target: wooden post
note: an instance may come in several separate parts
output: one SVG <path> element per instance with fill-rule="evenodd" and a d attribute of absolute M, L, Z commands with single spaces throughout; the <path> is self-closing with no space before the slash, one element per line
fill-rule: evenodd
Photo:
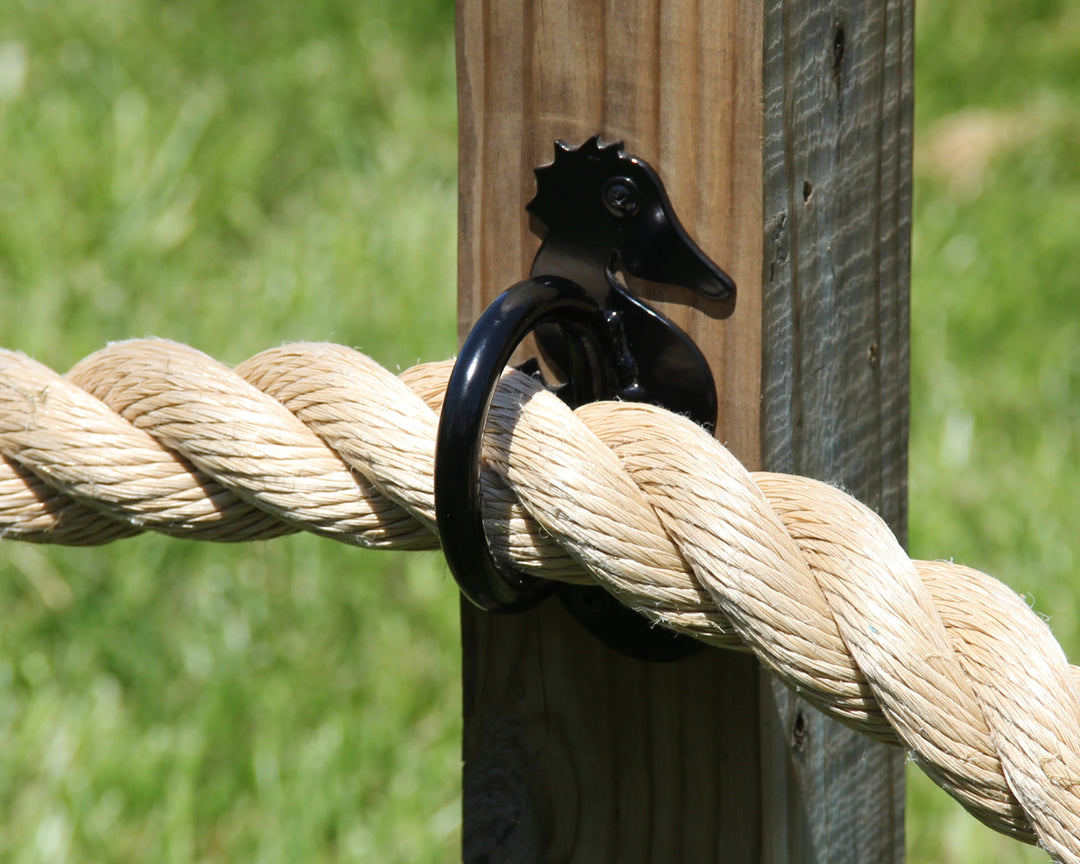
<path fill-rule="evenodd" d="M 837 482 L 876 508 L 903 538 L 906 491 L 907 306 L 911 111 L 911 0 L 855 4 L 855 9 L 799 0 L 458 0 L 460 171 L 459 329 L 462 334 L 493 297 L 526 274 L 537 246 L 523 208 L 534 192 L 532 169 L 551 160 L 556 138 L 577 144 L 598 132 L 652 163 L 663 178 L 677 213 L 695 240 L 739 285 L 736 313 L 723 321 L 654 288 L 647 296 L 694 337 L 709 358 L 722 396 L 718 434 L 748 467 L 797 472 Z M 811 862 L 900 861 L 903 856 L 903 763 L 900 751 L 872 744 L 826 719 L 772 682 L 749 656 L 714 650 L 674 664 L 647 664 L 615 654 L 587 633 L 553 601 L 520 616 L 491 616 L 463 605 L 464 695 L 464 859 L 469 862 Z"/>

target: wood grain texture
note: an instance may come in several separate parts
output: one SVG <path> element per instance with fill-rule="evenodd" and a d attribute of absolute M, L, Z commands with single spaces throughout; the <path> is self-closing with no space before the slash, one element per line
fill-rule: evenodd
<path fill-rule="evenodd" d="M 526 275 L 539 244 L 522 209 L 534 193 L 533 168 L 551 162 L 557 138 L 575 145 L 600 132 L 607 141 L 623 140 L 627 151 L 648 160 L 661 174 L 677 214 L 697 244 L 739 284 L 738 320 L 717 322 L 706 302 L 687 292 L 636 282 L 632 287 L 652 300 L 699 343 L 718 378 L 723 438 L 750 466 L 759 464 L 760 435 L 756 406 L 760 392 L 761 176 L 761 5 L 747 0 L 702 3 L 682 0 L 461 0 L 458 5 L 459 159 L 460 190 L 459 329 L 464 332 L 495 295 Z"/>
<path fill-rule="evenodd" d="M 882 515 L 902 541 L 906 538 L 912 86 L 912 4 L 910 0 L 849 4 L 798 1 L 770 3 L 765 22 L 764 123 L 765 248 L 763 320 L 763 461 L 770 469 L 823 479 L 843 487 Z M 814 850 L 814 861 L 898 861 L 903 859 L 903 754 L 895 748 L 871 744 L 814 711 L 786 689 L 763 689 L 765 715 L 775 720 L 788 745 L 763 751 L 776 780 L 767 787 L 804 802 L 807 816 L 775 839 L 778 845 Z"/>
<path fill-rule="evenodd" d="M 909 136 L 910 11 L 844 13 L 849 20 L 838 111 L 817 119 L 814 89 L 833 85 L 833 11 L 778 0 L 458 0 L 458 52 L 460 172 L 459 331 L 462 335 L 495 295 L 526 275 L 538 245 L 522 209 L 534 192 L 532 169 L 551 160 L 556 138 L 575 144 L 598 132 L 652 163 L 664 179 L 676 211 L 700 247 L 735 278 L 740 292 L 734 317 L 717 321 L 705 305 L 658 286 L 633 284 L 696 339 L 717 376 L 722 407 L 717 433 L 748 466 L 788 470 L 799 461 L 875 504 L 888 501 L 892 523 L 902 525 L 906 396 L 906 311 L 894 295 L 906 286 Z M 902 765 L 774 688 L 750 656 L 714 650 L 676 664 L 645 664 L 613 653 L 572 621 L 556 601 L 513 617 L 485 615 L 463 605 L 464 695 L 464 860 L 471 862 L 816 862 L 893 861 L 902 858 Z M 841 373 L 830 372 L 832 351 L 846 370 L 856 341 L 865 354 L 874 330 L 875 364 Z M 843 198 L 830 203 L 825 171 L 803 177 L 807 165 L 831 165 L 845 177 Z M 823 184 L 817 211 L 802 203 L 803 179 Z M 821 315 L 807 311 L 820 294 L 831 298 Z"/>
<path fill-rule="evenodd" d="M 760 443 L 756 406 L 760 389 L 761 178 L 760 167 L 760 9 L 753 4 L 602 0 L 520 2 L 467 0 L 459 4 L 460 216 L 459 322 L 462 333 L 496 294 L 527 274 L 538 245 L 522 209 L 534 193 L 532 168 L 550 162 L 557 138 L 577 145 L 597 132 L 649 161 L 662 173 L 678 216 L 703 249 L 746 287 L 738 297 L 744 326 L 733 328 L 658 286 L 634 285 L 694 336 L 708 356 L 723 398 L 721 429 L 743 458 L 756 465 Z M 601 861 L 756 861 L 761 848 L 758 732 L 759 674 L 753 658 L 713 651 L 678 664 L 645 664 L 613 653 L 587 633 L 553 601 L 533 612 L 505 619 L 463 608 L 465 680 L 464 857 L 468 862 Z"/>
<path fill-rule="evenodd" d="M 757 662 L 745 655 L 705 653 L 675 664 L 644 663 L 613 653 L 569 617 L 558 602 L 547 602 L 540 610 L 513 617 L 465 615 L 464 861 L 471 862 L 699 862 L 760 860 L 757 729 L 758 725 Z"/>

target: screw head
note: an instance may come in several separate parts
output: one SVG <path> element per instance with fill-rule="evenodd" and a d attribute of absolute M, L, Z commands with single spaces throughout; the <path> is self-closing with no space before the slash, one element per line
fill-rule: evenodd
<path fill-rule="evenodd" d="M 627 177 L 610 177 L 605 183 L 602 190 L 602 199 L 605 207 L 615 218 L 628 219 L 636 215 L 640 208 L 641 198 L 639 190 L 633 180 Z"/>

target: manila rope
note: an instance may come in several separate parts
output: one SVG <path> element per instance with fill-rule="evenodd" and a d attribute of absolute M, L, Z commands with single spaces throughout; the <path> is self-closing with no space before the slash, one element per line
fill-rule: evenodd
<path fill-rule="evenodd" d="M 1045 624 L 1014 591 L 983 573 L 948 562 L 911 561 L 882 519 L 843 491 L 804 477 L 747 471 L 717 440 L 685 418 L 648 405 L 599 401 L 572 411 L 530 377 L 510 371 L 495 392 L 485 432 L 482 477 L 486 530 L 495 557 L 552 580 L 598 584 L 655 622 L 714 645 L 753 652 L 775 675 L 826 714 L 874 739 L 904 747 L 924 771 L 982 822 L 1021 841 L 1040 844 L 1057 861 L 1080 864 L 1080 669 L 1071 666 Z M 433 485 L 438 414 L 452 362 L 422 364 L 396 376 L 363 355 L 338 345 L 299 343 L 268 350 L 231 369 L 192 348 L 161 339 L 114 343 L 81 361 L 64 377 L 18 352 L 0 350 L 0 538 L 74 545 L 98 544 L 152 529 L 175 537 L 220 541 L 264 539 L 301 530 L 370 548 L 437 549 Z"/>

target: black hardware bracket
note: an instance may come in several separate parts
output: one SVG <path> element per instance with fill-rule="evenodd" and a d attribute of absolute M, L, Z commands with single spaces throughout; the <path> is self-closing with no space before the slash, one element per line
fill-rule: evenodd
<path fill-rule="evenodd" d="M 701 644 L 656 626 L 620 604 L 602 588 L 555 584 L 497 563 L 490 552 L 481 512 L 481 440 L 488 408 L 498 379 L 520 342 L 533 332 L 545 366 L 560 383 L 551 388 L 572 407 L 602 399 L 649 402 L 683 414 L 711 429 L 717 418 L 716 385 L 707 362 L 689 336 L 633 294 L 619 274 L 691 290 L 709 301 L 712 317 L 728 317 L 734 309 L 735 286 L 731 278 L 706 257 L 679 223 L 658 175 L 646 162 L 623 152 L 621 143 L 604 144 L 597 135 L 576 148 L 557 141 L 553 164 L 536 169 L 537 193 L 527 207 L 544 239 L 527 279 L 504 291 L 481 316 L 466 339 L 450 379 L 439 424 L 435 472 L 436 514 L 446 559 L 463 593 L 480 608 L 494 612 L 522 612 L 555 591 L 573 615 L 609 645 L 638 659 L 677 659 L 696 651 Z"/>

